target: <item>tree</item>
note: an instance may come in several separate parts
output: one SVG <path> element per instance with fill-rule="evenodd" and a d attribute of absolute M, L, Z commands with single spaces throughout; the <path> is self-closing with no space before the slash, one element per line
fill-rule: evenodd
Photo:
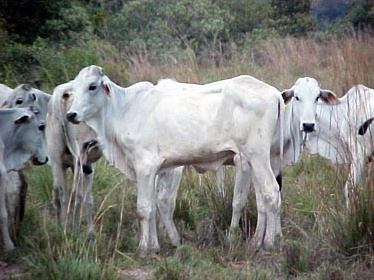
<path fill-rule="evenodd" d="M 58 17 L 59 10 L 63 7 L 69 5 L 70 1 L 68 0 L 16 0 L 18 1 L 10 0 L 2 0 L 0 3 L 0 16 L 4 21 L 3 25 L 6 30 L 11 36 L 13 40 L 25 43 L 30 43 L 38 36 L 45 37 L 49 35 L 41 31 L 46 21 L 49 19 Z"/>

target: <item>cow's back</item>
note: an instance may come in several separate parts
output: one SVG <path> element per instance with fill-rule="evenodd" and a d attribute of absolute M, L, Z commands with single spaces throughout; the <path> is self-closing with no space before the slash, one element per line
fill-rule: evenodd
<path fill-rule="evenodd" d="M 0 84 L 0 108 L 4 102 L 9 96 L 11 94 L 12 90 L 11 88 L 3 84 Z"/>

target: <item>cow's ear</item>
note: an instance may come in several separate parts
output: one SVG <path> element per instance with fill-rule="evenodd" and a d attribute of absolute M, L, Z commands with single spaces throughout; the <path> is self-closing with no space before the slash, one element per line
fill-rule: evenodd
<path fill-rule="evenodd" d="M 110 97 L 111 95 L 111 87 L 109 78 L 108 78 L 105 76 L 104 75 L 102 82 L 102 86 L 104 91 L 106 95 Z"/>
<path fill-rule="evenodd" d="M 287 90 L 283 90 L 281 93 L 285 104 L 286 104 L 291 100 L 294 95 L 294 91 L 291 89 L 285 89 Z"/>
<path fill-rule="evenodd" d="M 30 121 L 30 115 L 24 114 L 26 115 L 23 115 L 17 118 L 14 122 L 14 123 L 18 125 L 21 124 L 26 123 Z"/>
<path fill-rule="evenodd" d="M 32 88 L 30 84 L 23 84 L 22 87 L 23 90 L 28 91 L 32 89 L 30 88 Z"/>
<path fill-rule="evenodd" d="M 327 90 L 321 89 L 320 94 L 320 98 L 325 102 L 331 105 L 335 105 L 340 103 L 340 101 L 337 97 L 335 93 L 329 90 Z"/>
<path fill-rule="evenodd" d="M 107 96 L 110 96 L 110 90 L 108 84 L 103 83 L 103 87 L 104 91 Z"/>

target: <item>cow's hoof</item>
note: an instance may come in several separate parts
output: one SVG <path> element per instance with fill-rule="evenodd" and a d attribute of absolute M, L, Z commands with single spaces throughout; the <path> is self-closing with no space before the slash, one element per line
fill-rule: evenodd
<path fill-rule="evenodd" d="M 237 244 L 241 241 L 242 235 L 241 231 L 239 227 L 235 227 L 235 228 L 230 229 L 227 237 L 228 245 L 232 246 Z"/>
<path fill-rule="evenodd" d="M 95 231 L 91 229 L 92 230 L 88 230 L 87 235 L 87 240 L 90 241 L 94 241 L 95 239 Z"/>
<path fill-rule="evenodd" d="M 248 251 L 254 253 L 256 253 L 260 251 L 263 247 L 263 245 L 262 240 L 257 240 L 254 238 L 249 242 L 248 247 Z"/>
<path fill-rule="evenodd" d="M 14 250 L 15 248 L 14 244 L 11 242 L 10 242 L 4 245 L 4 247 L 5 251 L 10 252 Z"/>
<path fill-rule="evenodd" d="M 139 246 L 137 251 L 136 254 L 139 258 L 144 259 L 154 259 L 156 254 L 157 256 L 160 250 L 159 246 L 154 248 L 148 247 Z"/>

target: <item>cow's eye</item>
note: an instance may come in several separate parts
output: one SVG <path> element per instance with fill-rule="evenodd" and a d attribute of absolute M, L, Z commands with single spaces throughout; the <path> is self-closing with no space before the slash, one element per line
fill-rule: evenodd
<path fill-rule="evenodd" d="M 295 99 L 298 101 L 300 101 L 300 98 L 297 96 L 295 96 Z"/>
<path fill-rule="evenodd" d="M 96 90 L 97 86 L 95 85 L 90 85 L 89 88 L 90 91 L 92 91 Z"/>
<path fill-rule="evenodd" d="M 318 96 L 315 101 L 316 102 L 318 102 L 319 98 L 321 97 L 319 96 Z"/>
<path fill-rule="evenodd" d="M 17 106 L 18 105 L 21 105 L 23 103 L 23 99 L 22 98 L 18 98 L 16 101 Z"/>
<path fill-rule="evenodd" d="M 70 96 L 71 95 L 67 92 L 64 92 L 62 96 L 63 99 L 68 99 Z"/>

